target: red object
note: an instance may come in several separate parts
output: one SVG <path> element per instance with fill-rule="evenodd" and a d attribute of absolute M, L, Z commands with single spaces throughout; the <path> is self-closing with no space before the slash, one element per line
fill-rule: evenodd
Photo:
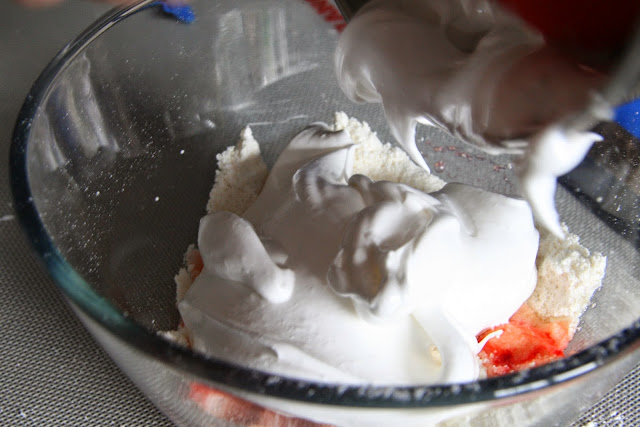
<path fill-rule="evenodd" d="M 190 248 L 187 252 L 186 257 L 186 261 L 187 271 L 189 274 L 192 281 L 196 279 L 202 271 L 204 267 L 202 258 L 199 250 L 194 248 Z"/>
<path fill-rule="evenodd" d="M 316 12 L 319 15 L 327 22 L 333 26 L 339 33 L 346 27 L 346 23 L 344 19 L 337 8 L 328 0 L 305 0 Z"/>
<path fill-rule="evenodd" d="M 640 10 L 640 0 L 618 0 L 614 1 L 590 0 L 498 0 L 506 7 L 514 12 L 542 33 L 549 44 L 572 50 L 618 50 L 623 48 L 639 24 Z"/>
<path fill-rule="evenodd" d="M 188 398 L 199 406 L 204 411 L 221 420 L 227 421 L 240 426 L 300 427 L 332 427 L 325 424 L 318 424 L 304 419 L 289 417 L 269 410 L 247 401 L 210 387 L 206 385 L 194 382 L 189 386 Z"/>
<path fill-rule="evenodd" d="M 490 333 L 501 330 L 502 334 L 489 340 L 479 355 L 487 372 L 488 377 L 502 375 L 543 364 L 564 357 L 564 352 L 571 338 L 569 333 L 568 322 L 563 319 L 544 320 L 539 318 L 526 304 L 512 316 L 508 323 L 484 332 L 477 337 L 479 342 Z"/>

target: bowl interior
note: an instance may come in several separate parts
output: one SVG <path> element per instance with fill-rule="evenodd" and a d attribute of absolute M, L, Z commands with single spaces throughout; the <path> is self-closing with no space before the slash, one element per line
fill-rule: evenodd
<path fill-rule="evenodd" d="M 216 169 L 216 154 L 236 141 L 243 127 L 250 125 L 269 165 L 292 136 L 312 121 L 332 121 L 334 111 L 343 111 L 370 124 L 384 142 L 392 142 L 380 105 L 354 105 L 342 94 L 335 79 L 332 54 L 338 35 L 337 28 L 303 0 L 214 1 L 193 1 L 198 20 L 189 26 L 162 16 L 156 6 L 141 10 L 101 33 L 59 67 L 38 106 L 29 131 L 26 159 L 31 195 L 49 236 L 69 264 L 86 279 L 96 293 L 150 331 L 174 329 L 178 322 L 173 278 L 181 265 L 185 249 L 196 240 L 199 219 L 203 214 Z M 611 141 L 618 138 L 633 147 L 638 142 L 615 128 L 609 138 L 595 149 L 579 171 L 565 178 L 556 199 L 561 217 L 586 247 L 608 256 L 607 274 L 569 349 L 578 352 L 622 330 L 640 317 L 640 280 L 637 226 L 639 187 L 631 154 L 610 156 Z M 507 194 L 518 194 L 510 157 L 490 157 L 434 129 L 419 128 L 418 144 L 433 171 L 446 180 L 464 182 Z"/>

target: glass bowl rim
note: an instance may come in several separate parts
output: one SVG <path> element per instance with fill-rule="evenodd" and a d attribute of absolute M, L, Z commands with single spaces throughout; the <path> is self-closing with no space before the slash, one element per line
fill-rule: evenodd
<path fill-rule="evenodd" d="M 38 212 L 30 190 L 27 162 L 27 151 L 32 123 L 56 78 L 75 57 L 95 39 L 110 28 L 136 13 L 159 4 L 156 0 L 142 0 L 137 3 L 123 8 L 115 8 L 105 14 L 60 50 L 42 72 L 32 86 L 19 113 L 12 139 L 9 162 L 10 182 L 16 214 L 32 248 L 68 301 L 121 341 L 157 361 L 171 366 L 197 379 L 211 384 L 272 397 L 317 404 L 366 408 L 432 408 L 509 398 L 543 389 L 581 377 L 602 366 L 607 365 L 640 347 L 640 319 L 611 337 L 568 357 L 537 367 L 506 375 L 461 384 L 431 385 L 393 385 L 331 384 L 281 376 L 244 367 L 200 354 L 162 337 L 138 324 L 93 290 L 88 282 L 66 261 L 49 236 Z"/>

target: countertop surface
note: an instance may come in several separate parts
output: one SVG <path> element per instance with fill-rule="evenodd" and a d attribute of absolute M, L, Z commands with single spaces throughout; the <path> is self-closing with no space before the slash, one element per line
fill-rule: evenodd
<path fill-rule="evenodd" d="M 103 4 L 71 0 L 63 5 L 44 10 L 28 10 L 5 0 L 0 3 L 0 173 L 0 322 L 3 332 L 0 344 L 0 425 L 168 426 L 172 423 L 152 405 L 119 370 L 86 331 L 67 306 L 62 296 L 30 250 L 13 212 L 8 177 L 8 161 L 11 136 L 16 117 L 29 88 L 40 72 L 59 49 L 109 8 Z M 640 426 L 640 365 L 626 377 L 593 408 L 576 421 L 575 425 L 608 426 Z"/>

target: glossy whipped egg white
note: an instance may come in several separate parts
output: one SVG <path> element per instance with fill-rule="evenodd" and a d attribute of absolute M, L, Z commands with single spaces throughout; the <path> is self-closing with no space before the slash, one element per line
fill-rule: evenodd
<path fill-rule="evenodd" d="M 363 175 L 353 174 L 355 145 L 346 131 L 331 131 L 325 124 L 313 124 L 296 136 L 278 158 L 257 200 L 242 216 L 227 212 L 214 212 L 201 219 L 198 242 L 204 268 L 178 306 L 194 349 L 231 362 L 277 374 L 327 382 L 369 384 L 417 384 L 468 381 L 478 378 L 477 352 L 482 348 L 475 338 L 483 330 L 506 322 L 531 294 L 536 284 L 535 261 L 539 239 L 528 203 L 460 184 L 446 184 L 441 190 L 428 194 L 403 184 L 371 180 Z"/>
<path fill-rule="evenodd" d="M 519 172 L 523 194 L 531 204 L 537 221 L 559 236 L 563 235 L 553 203 L 556 178 L 568 172 L 582 160 L 590 147 L 600 136 L 593 133 L 569 129 L 562 123 L 590 103 L 596 88 L 602 85 L 604 76 L 569 60 L 545 44 L 543 37 L 529 28 L 519 19 L 489 0 L 371 0 L 348 25 L 340 38 L 335 57 L 338 80 L 345 93 L 354 101 L 382 103 L 392 133 L 416 163 L 428 168 L 415 143 L 416 123 L 436 126 L 490 153 L 510 153 L 524 156 Z"/>

